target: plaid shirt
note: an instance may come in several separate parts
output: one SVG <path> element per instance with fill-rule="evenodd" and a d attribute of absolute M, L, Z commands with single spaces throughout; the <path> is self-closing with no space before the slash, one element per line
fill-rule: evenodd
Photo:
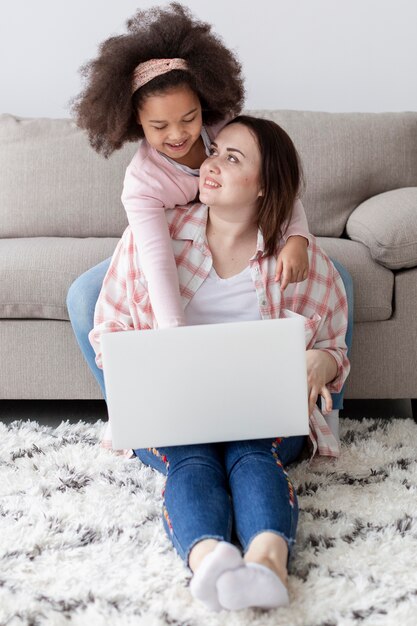
<path fill-rule="evenodd" d="M 315 238 L 311 236 L 308 252 L 309 258 L 309 275 L 307 280 L 297 283 L 290 283 L 282 295 L 279 283 L 275 282 L 276 258 L 264 256 L 264 241 L 259 230 L 256 251 L 249 264 L 262 319 L 291 317 L 295 315 L 304 317 L 306 349 L 314 348 L 326 351 L 333 356 L 338 366 L 337 375 L 327 386 L 330 392 L 340 392 L 350 370 L 345 339 L 347 324 L 347 300 L 342 280 L 330 260 L 318 245 Z M 100 340 L 102 333 L 155 328 L 155 322 L 144 276 L 136 249 L 132 229 L 128 225 L 115 250 L 96 305 L 93 329 L 88 336 L 96 354 L 96 364 L 102 369 Z M 182 302 L 185 307 L 207 277 L 212 266 L 212 256 L 206 240 L 207 205 L 193 204 L 183 208 L 177 207 L 166 211 L 178 271 Z M 339 455 L 339 446 L 319 409 L 316 405 L 310 417 L 310 439 L 312 446 L 312 455 L 317 454 L 334 457 Z M 108 428 L 101 445 L 111 448 L 111 435 Z M 120 451 L 129 457 L 132 451 Z"/>

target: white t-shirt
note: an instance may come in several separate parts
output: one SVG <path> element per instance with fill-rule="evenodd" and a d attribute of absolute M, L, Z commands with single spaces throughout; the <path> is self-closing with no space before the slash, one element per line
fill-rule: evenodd
<path fill-rule="evenodd" d="M 220 278 L 212 266 L 208 276 L 189 302 L 185 309 L 186 325 L 208 324 L 231 322 L 260 320 L 261 318 L 257 296 L 254 283 L 251 277 L 250 269 L 248 265 L 241 273 L 226 279 Z"/>

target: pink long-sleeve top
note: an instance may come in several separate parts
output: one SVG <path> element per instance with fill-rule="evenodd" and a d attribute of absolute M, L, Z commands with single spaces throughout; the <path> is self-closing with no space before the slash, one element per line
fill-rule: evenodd
<path fill-rule="evenodd" d="M 173 253 L 165 211 L 176 206 L 184 206 L 196 199 L 199 191 L 199 176 L 154 149 L 144 138 L 141 142 L 126 171 L 122 195 L 122 199 L 133 234 L 136 247 L 140 252 L 142 268 L 147 281 L 149 295 L 155 319 L 159 328 L 176 326 L 185 324 L 184 312 L 180 294 L 177 269 Z M 300 199 L 295 202 L 291 220 L 285 233 L 285 242 L 290 236 L 301 235 L 311 242 L 306 215 Z M 205 129 L 210 141 L 214 139 L 227 120 Z"/>

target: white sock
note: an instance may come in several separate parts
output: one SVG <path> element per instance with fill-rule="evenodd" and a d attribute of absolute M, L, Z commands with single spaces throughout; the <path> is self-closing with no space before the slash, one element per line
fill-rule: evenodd
<path fill-rule="evenodd" d="M 324 416 L 325 419 L 327 424 L 332 432 L 338 443 L 340 444 L 339 429 L 339 410 L 332 410 L 329 414 L 325 415 Z"/>
<path fill-rule="evenodd" d="M 214 550 L 205 556 L 193 576 L 190 583 L 190 590 L 192 595 L 204 603 L 206 607 L 213 611 L 219 611 L 224 609 L 218 600 L 216 584 L 218 577 L 225 572 L 242 566 L 244 561 L 240 552 L 237 547 L 227 542 L 219 542 Z"/>
<path fill-rule="evenodd" d="M 275 608 L 281 606 L 287 606 L 289 602 L 288 592 L 285 586 L 281 580 L 272 570 L 265 566 L 257 563 L 250 562 L 235 570 L 226 572 L 220 576 L 217 582 L 218 599 L 221 605 L 225 608 L 231 610 L 237 610 L 251 607 L 255 607 L 267 609 Z"/>

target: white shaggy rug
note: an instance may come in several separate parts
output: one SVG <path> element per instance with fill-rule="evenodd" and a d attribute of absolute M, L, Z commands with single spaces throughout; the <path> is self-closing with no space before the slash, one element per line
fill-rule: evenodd
<path fill-rule="evenodd" d="M 17 421 L 8 426 L 0 424 L 0 625 L 60 626 L 66 624 L 97 626 L 242 626 L 351 626 L 415 626 L 417 622 L 417 425 L 410 420 L 374 420 L 352 421 L 345 418 L 342 422 L 343 452 L 338 462 L 320 462 L 310 467 L 305 461 L 289 470 L 299 493 L 300 512 L 297 549 L 290 570 L 290 608 L 266 612 L 257 610 L 211 613 L 191 598 L 188 587 L 190 575 L 165 535 L 160 517 L 163 477 L 135 460 L 117 458 L 98 448 L 97 439 L 103 424 L 63 423 L 56 429 L 27 421 Z"/>

